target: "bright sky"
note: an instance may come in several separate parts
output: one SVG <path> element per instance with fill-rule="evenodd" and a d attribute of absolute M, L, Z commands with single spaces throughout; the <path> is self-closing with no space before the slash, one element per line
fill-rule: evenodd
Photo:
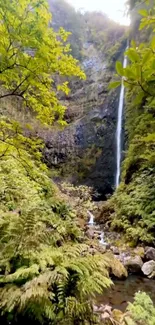
<path fill-rule="evenodd" d="M 92 11 L 93 10 L 98 11 L 102 11 L 107 14 L 110 18 L 122 24 L 128 25 L 129 24 L 129 20 L 125 15 L 125 4 L 126 0 L 68 0 L 68 2 L 72 4 L 76 9 L 84 9 Z"/>

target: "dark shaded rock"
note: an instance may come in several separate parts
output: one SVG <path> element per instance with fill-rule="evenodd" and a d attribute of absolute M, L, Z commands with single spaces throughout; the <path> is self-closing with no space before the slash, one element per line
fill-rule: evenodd
<path fill-rule="evenodd" d="M 134 273 L 134 274 L 142 272 L 141 271 L 141 269 L 143 265 L 143 262 L 140 256 L 136 256 L 134 257 L 126 258 L 124 261 L 124 266 L 127 268 L 128 272 Z"/>
<path fill-rule="evenodd" d="M 146 260 L 151 260 L 155 261 L 155 248 L 151 247 L 147 248 L 147 249 L 145 253 Z"/>
<path fill-rule="evenodd" d="M 106 243 L 106 245 L 105 245 L 107 250 L 110 250 L 111 246 L 111 244 L 110 243 Z"/>

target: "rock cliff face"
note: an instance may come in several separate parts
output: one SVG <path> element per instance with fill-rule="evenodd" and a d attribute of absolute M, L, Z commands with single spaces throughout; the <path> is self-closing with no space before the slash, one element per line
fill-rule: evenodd
<path fill-rule="evenodd" d="M 107 59 L 107 55 L 99 49 L 95 43 L 90 38 L 90 31 L 87 31 L 82 49 L 82 55 L 81 64 L 86 73 L 87 77 L 87 81 L 79 81 L 75 80 L 70 82 L 71 92 L 69 96 L 60 98 L 67 107 L 66 118 L 68 122 L 68 126 L 64 130 L 52 131 L 46 133 L 45 141 L 46 145 L 44 153 L 45 161 L 50 168 L 57 168 L 58 174 L 58 179 L 63 179 L 76 183 L 84 183 L 93 187 L 97 192 L 99 198 L 105 198 L 106 195 L 113 192 L 114 181 L 116 166 L 115 160 L 116 144 L 115 138 L 118 102 L 119 96 L 119 89 L 114 91 L 109 91 L 108 86 L 115 71 L 109 67 L 109 63 Z M 124 42 L 121 46 L 120 54 L 124 49 Z"/>

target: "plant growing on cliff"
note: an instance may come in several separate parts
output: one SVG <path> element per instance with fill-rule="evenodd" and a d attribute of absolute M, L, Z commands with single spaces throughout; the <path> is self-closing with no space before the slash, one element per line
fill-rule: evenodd
<path fill-rule="evenodd" d="M 154 117 L 155 109 L 155 94 L 154 90 L 155 82 L 155 57 L 154 53 L 155 49 L 154 18 L 155 8 L 140 11 L 142 17 L 140 24 L 140 31 L 144 28 L 149 27 L 150 33 L 150 39 L 146 45 L 145 43 L 139 44 L 134 41 L 131 42 L 131 45 L 126 52 L 128 59 L 128 64 L 127 68 L 123 68 L 121 62 L 117 62 L 116 67 L 117 73 L 123 80 L 124 85 L 127 89 L 126 102 L 126 130 L 128 138 L 129 147 L 123 165 L 122 178 L 122 182 L 116 193 L 112 199 L 115 209 L 112 220 L 112 225 L 119 230 L 123 230 L 127 234 L 127 239 L 132 241 L 135 245 L 139 240 L 150 243 L 154 241 L 155 213 L 154 215 L 155 205 L 154 183 L 155 177 L 155 125 Z M 111 85 L 111 88 L 120 85 L 120 79 Z"/>

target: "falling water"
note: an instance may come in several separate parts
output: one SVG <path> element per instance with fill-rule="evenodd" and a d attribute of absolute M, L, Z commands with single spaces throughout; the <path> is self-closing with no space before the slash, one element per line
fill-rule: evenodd
<path fill-rule="evenodd" d="M 106 243 L 104 239 L 104 232 L 102 232 L 100 236 L 100 240 L 99 243 L 103 245 L 106 245 Z"/>
<path fill-rule="evenodd" d="M 94 224 L 94 216 L 90 211 L 86 211 L 88 212 L 89 219 L 90 217 L 88 224 L 93 226 Z"/>
<path fill-rule="evenodd" d="M 117 141 L 117 164 L 116 181 L 116 188 L 118 187 L 120 179 L 121 163 L 121 157 L 122 145 L 121 141 L 122 135 L 122 118 L 123 114 L 124 98 L 124 88 L 123 79 L 122 77 L 122 81 L 120 94 L 118 110 L 117 127 L 116 137 Z M 123 67 L 126 68 L 127 64 L 127 57 L 125 56 L 124 58 Z"/>

